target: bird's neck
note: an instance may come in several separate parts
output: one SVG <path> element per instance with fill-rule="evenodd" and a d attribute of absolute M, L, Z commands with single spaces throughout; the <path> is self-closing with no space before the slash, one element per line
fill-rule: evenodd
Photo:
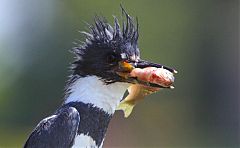
<path fill-rule="evenodd" d="M 86 77 L 74 77 L 70 85 L 68 86 L 65 98 L 65 104 L 71 102 L 81 102 L 87 104 L 92 104 L 93 106 L 98 108 L 104 111 L 109 114 L 113 114 L 114 113 L 116 108 L 121 100 L 126 90 L 129 85 L 130 84 L 126 83 L 117 82 L 109 84 L 105 84 L 101 79 L 95 76 L 88 76 Z"/>
<path fill-rule="evenodd" d="M 98 77 L 94 76 L 88 76 L 90 77 L 79 78 L 75 78 L 72 82 L 68 87 L 67 92 L 66 99 L 63 106 L 70 106 L 75 107 L 78 111 L 80 115 L 80 122 L 77 136 L 75 140 L 75 146 L 85 146 L 89 147 L 94 146 L 101 147 L 107 130 L 108 125 L 115 111 L 115 110 L 123 96 L 129 84 L 121 83 L 114 83 L 107 85 L 101 81 Z"/>

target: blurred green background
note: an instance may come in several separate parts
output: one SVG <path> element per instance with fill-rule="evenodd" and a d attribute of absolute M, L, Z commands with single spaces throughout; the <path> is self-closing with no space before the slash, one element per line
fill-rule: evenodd
<path fill-rule="evenodd" d="M 92 23 L 95 13 L 105 16 L 112 22 L 112 15 L 121 16 L 119 4 L 122 3 L 129 13 L 133 16 L 138 16 L 140 25 L 140 37 L 139 44 L 142 58 L 164 64 L 176 68 L 179 72 L 176 76 L 175 90 L 164 90 L 156 94 L 149 96 L 135 107 L 133 114 L 127 119 L 123 118 L 122 112 L 117 112 L 110 125 L 105 142 L 105 147 L 154 147 L 177 148 L 235 148 L 240 147 L 240 130 L 239 113 L 240 107 L 239 82 L 239 0 L 130 0 L 126 1 L 114 0 L 103 0 L 99 1 L 85 0 L 51 0 L 47 1 L 15 0 L 0 0 L 0 136 L 0 147 L 21 147 L 29 134 L 39 121 L 53 112 L 62 102 L 64 84 L 69 74 L 68 69 L 69 64 L 73 59 L 73 55 L 67 51 L 74 46 L 72 42 L 77 39 L 84 39 L 77 30 L 87 30 L 84 21 Z"/>

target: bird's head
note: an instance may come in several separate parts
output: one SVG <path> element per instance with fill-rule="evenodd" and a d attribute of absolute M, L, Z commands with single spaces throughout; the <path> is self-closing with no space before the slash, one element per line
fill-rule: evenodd
<path fill-rule="evenodd" d="M 100 78 L 104 83 L 109 84 L 116 82 L 134 83 L 135 84 L 140 82 L 134 78 L 125 77 L 130 73 L 133 68 L 141 68 L 153 66 L 156 67 L 162 67 L 172 71 L 174 70 L 158 64 L 146 61 L 140 59 L 140 54 L 138 46 L 138 39 L 139 35 L 138 28 L 138 22 L 136 18 L 136 24 L 132 17 L 128 15 L 122 7 L 123 18 L 121 28 L 118 19 L 114 16 L 114 26 L 112 27 L 104 18 L 100 17 L 95 17 L 94 22 L 96 23 L 93 25 L 89 25 L 89 32 L 81 32 L 86 36 L 86 40 L 80 45 L 74 48 L 73 50 L 76 55 L 76 60 L 73 64 L 73 74 L 78 75 L 82 77 L 89 76 L 96 76 Z"/>

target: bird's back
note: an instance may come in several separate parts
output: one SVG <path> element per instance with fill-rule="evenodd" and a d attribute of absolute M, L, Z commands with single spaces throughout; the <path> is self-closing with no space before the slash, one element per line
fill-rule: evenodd
<path fill-rule="evenodd" d="M 24 148 L 62 148 L 71 147 L 73 144 L 78 128 L 78 127 L 80 120 L 80 116 L 77 110 L 73 107 L 63 107 L 65 108 L 60 108 L 55 114 L 46 118 L 41 121 L 40 122 L 33 131 L 27 140 L 24 146 Z"/>

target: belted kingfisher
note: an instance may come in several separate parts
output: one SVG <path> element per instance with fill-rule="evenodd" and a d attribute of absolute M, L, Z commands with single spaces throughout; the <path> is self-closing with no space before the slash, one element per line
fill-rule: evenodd
<path fill-rule="evenodd" d="M 114 26 L 110 25 L 105 18 L 96 16 L 93 25 L 89 25 L 89 32 L 81 32 L 86 36 L 86 40 L 73 49 L 76 58 L 75 59 L 71 66 L 71 75 L 65 89 L 65 98 L 63 104 L 50 116 L 42 120 L 31 133 L 24 146 L 26 148 L 40 148 L 85 147 L 102 147 L 107 128 L 109 123 L 127 88 L 132 84 L 140 83 L 137 79 L 124 77 L 123 73 L 127 74 L 131 71 L 131 66 L 142 68 L 151 66 L 158 67 L 162 67 L 171 71 L 172 69 L 161 65 L 146 61 L 140 59 L 140 54 L 138 46 L 138 39 L 139 35 L 138 28 L 138 21 L 129 16 L 126 11 L 122 8 L 123 15 L 122 28 L 120 28 L 120 21 L 114 16 Z"/>

